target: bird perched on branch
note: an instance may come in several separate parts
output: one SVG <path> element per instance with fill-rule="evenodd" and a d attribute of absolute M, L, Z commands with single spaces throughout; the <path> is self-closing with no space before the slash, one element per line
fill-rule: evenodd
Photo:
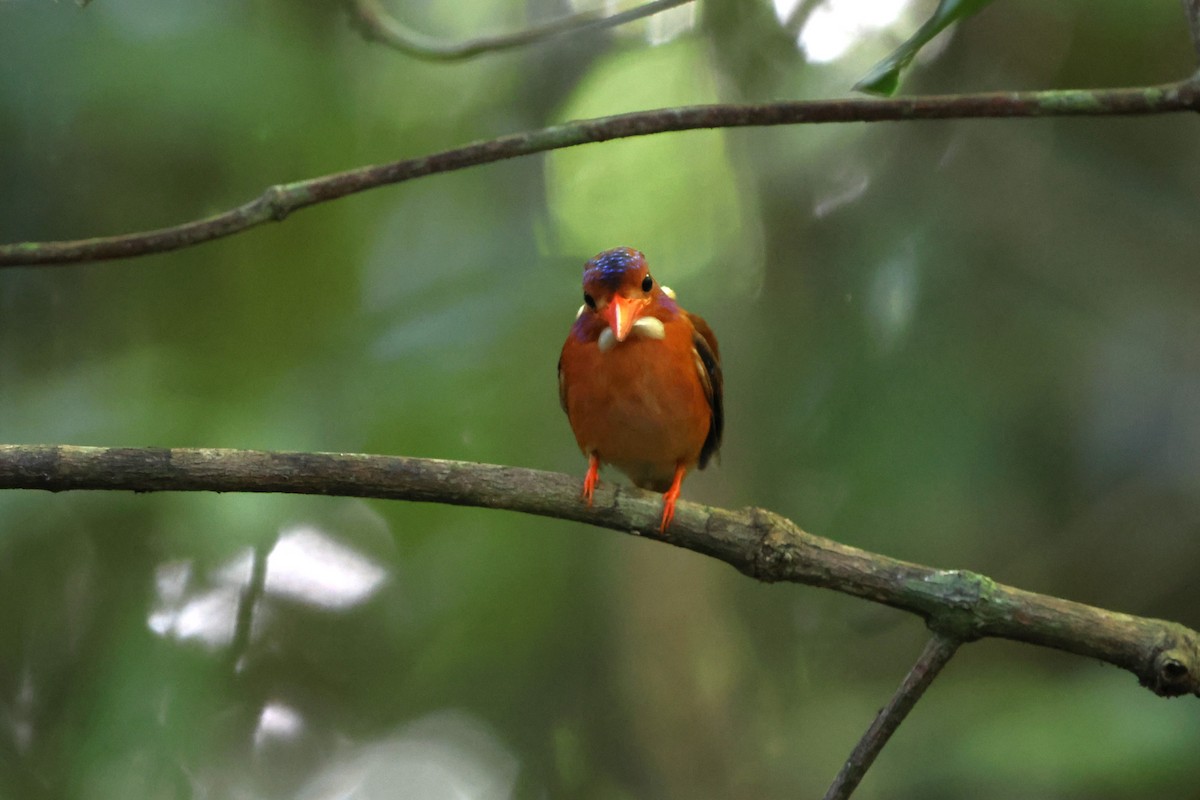
<path fill-rule="evenodd" d="M 680 308 L 672 292 L 651 277 L 644 255 L 628 247 L 604 251 L 585 264 L 583 276 L 584 300 L 562 350 L 558 366 L 560 399 L 581 450 L 590 459 L 581 497 L 591 505 L 601 463 L 611 464 L 628 476 L 637 487 L 665 493 L 660 532 L 667 532 L 685 473 L 695 467 L 704 468 L 720 446 L 723 426 L 722 379 L 717 338 L 703 319 Z"/>

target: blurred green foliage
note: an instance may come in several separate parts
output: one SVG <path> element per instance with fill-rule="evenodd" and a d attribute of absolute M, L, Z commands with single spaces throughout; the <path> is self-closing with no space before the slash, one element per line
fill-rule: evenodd
<path fill-rule="evenodd" d="M 0 441 L 111 445 L 216 446 L 382 452 L 505 463 L 584 473 L 557 399 L 553 365 L 579 300 L 580 264 L 601 248 L 632 244 L 721 337 L 727 388 L 727 442 L 719 465 L 688 479 L 684 497 L 720 506 L 765 505 L 837 540 L 1119 610 L 1200 625 L 1200 437 L 1198 120 L 1175 118 L 953 122 L 698 132 L 599 145 L 434 177 L 325 205 L 222 242 L 123 263 L 0 272 Z M 4 493 L 0 499 L 0 797 L 580 797 L 585 798 L 818 796 L 923 645 L 918 620 L 802 586 L 762 586 L 700 556 L 582 526 L 480 510 L 296 497 Z M 794 44 L 808 17 L 830 4 L 802 4 L 783 24 L 770 4 L 706 0 L 693 28 L 673 37 L 645 22 L 458 64 L 422 64 L 356 37 L 336 3 L 97 1 L 89 5 L 16 0 L 0 4 L 0 241 L 75 238 L 170 225 L 243 202 L 273 183 L 420 154 L 575 117 L 684 103 L 838 96 L 934 10 L 927 1 L 884 28 L 864 27 L 845 54 L 819 64 Z M 1117 669 L 1004 642 L 965 647 L 901 730 L 859 792 L 861 798 L 1132 798 L 1200 795 L 1196 701 L 1159 701 Z M 1179 4 L 1121 0 L 1069 5 L 1017 0 L 988 7 L 912 68 L 906 91 L 933 92 L 1159 83 L 1194 71 Z M 564 12 L 553 2 L 396 5 L 410 25 L 451 38 L 494 32 Z M 233 616 L 254 549 L 273 554 L 246 651 L 230 652 Z M 288 588 L 281 541 L 316 530 L 330 543 L 314 585 Z M 366 563 L 387 579 L 341 602 L 364 575 Z"/>

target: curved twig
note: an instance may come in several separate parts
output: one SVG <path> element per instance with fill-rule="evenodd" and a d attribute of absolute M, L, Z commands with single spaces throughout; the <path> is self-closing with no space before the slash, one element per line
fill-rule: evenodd
<path fill-rule="evenodd" d="M 617 26 L 695 1 L 691 0 L 655 0 L 609 16 L 598 10 L 578 13 L 507 34 L 480 37 L 460 42 L 447 42 L 420 33 L 405 26 L 386 10 L 378 0 L 347 0 L 347 6 L 352 20 L 367 39 L 381 43 L 417 58 L 439 61 L 464 60 L 478 55 L 526 46 L 554 37 L 586 31 Z"/>
<path fill-rule="evenodd" d="M 1200 110 L 1200 84 L 1191 80 L 1159 86 L 1123 89 L 994 93 L 884 99 L 859 98 L 782 102 L 752 105 L 715 105 L 668 108 L 572 122 L 476 143 L 423 157 L 364 167 L 269 188 L 253 201 L 210 217 L 152 231 L 71 241 L 0 244 L 0 267 L 64 264 L 123 258 L 166 252 L 228 236 L 273 220 L 280 221 L 297 210 L 375 188 L 426 176 L 577 145 L 667 132 L 699 129 L 821 123 L 1072 116 L 1150 115 Z"/>
<path fill-rule="evenodd" d="M 976 573 L 940 570 L 861 550 L 806 533 L 784 517 L 761 509 L 724 510 L 681 501 L 666 537 L 657 534 L 662 498 L 650 492 L 600 484 L 592 508 L 578 501 L 579 480 L 565 475 L 513 467 L 418 458 L 328 453 L 294 453 L 214 449 L 132 449 L 64 446 L 0 445 L 0 489 L 84 490 L 278 492 L 380 498 L 496 508 L 576 521 L 653 538 L 717 558 L 760 580 L 794 582 L 831 589 L 917 614 L 936 632 L 957 642 L 997 636 L 1104 660 L 1133 673 L 1141 683 L 1160 696 L 1200 695 L 1200 634 L 1176 623 L 1128 615 L 1005 586 Z"/>
<path fill-rule="evenodd" d="M 1181 0 L 1188 25 L 1189 32 L 1198 61 L 1200 61 L 1200 0 Z"/>
<path fill-rule="evenodd" d="M 960 646 L 960 640 L 935 633 L 888 703 L 877 715 L 836 777 L 825 795 L 823 800 L 845 800 L 851 796 L 870 767 L 896 730 Z"/>

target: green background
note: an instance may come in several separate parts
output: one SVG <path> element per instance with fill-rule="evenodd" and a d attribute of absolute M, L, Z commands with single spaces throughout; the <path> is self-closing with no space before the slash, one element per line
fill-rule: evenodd
<path fill-rule="evenodd" d="M 579 302 L 581 262 L 603 248 L 633 245 L 721 338 L 728 424 L 720 464 L 687 480 L 684 498 L 727 507 L 763 505 L 842 542 L 1118 610 L 1200 626 L 1200 270 L 1200 120 L 1176 117 L 891 123 L 683 133 L 585 147 L 437 176 L 348 198 L 212 244 L 126 262 L 0 271 L 0 442 L 138 446 L 196 446 L 375 452 L 502 463 L 583 474 L 585 465 L 558 405 L 554 362 Z M 912 616 L 807 587 L 760 585 L 721 564 L 675 548 L 570 523 L 474 509 L 294 496 L 0 493 L 0 797 L 774 798 L 819 796 L 921 648 L 927 634 Z M 336 2 L 0 1 L 0 241 L 82 238 L 165 226 L 232 207 L 276 183 L 417 155 L 569 119 L 678 104 L 838 96 L 918 25 L 924 2 L 829 63 L 811 63 L 769 3 L 709 0 L 680 36 L 641 23 L 453 64 L 423 63 L 360 38 Z M 860 798 L 1200 798 L 1200 710 L 1194 698 L 1161 701 L 1114 667 L 1012 643 L 982 641 L 956 657 L 866 778 Z M 1192 73 L 1195 61 L 1178 2 L 995 3 L 917 63 L 903 93 L 1157 84 Z M 300 532 L 324 543 L 330 586 L 285 591 L 282 561 L 272 562 L 248 646 L 232 646 L 228 634 L 249 558 Z M 397 7 L 414 28 L 449 39 L 508 30 L 564 13 L 550 1 L 464 0 Z M 360 594 L 336 603 L 334 576 L 354 573 Z"/>

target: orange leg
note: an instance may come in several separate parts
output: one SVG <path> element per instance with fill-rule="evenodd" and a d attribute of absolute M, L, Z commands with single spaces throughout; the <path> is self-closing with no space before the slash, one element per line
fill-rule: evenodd
<path fill-rule="evenodd" d="M 663 514 L 660 529 L 660 533 L 665 534 L 674 516 L 675 504 L 680 494 L 682 481 L 686 473 L 686 467 L 680 464 L 676 469 L 671 487 L 664 494 L 664 503 Z"/>
<path fill-rule="evenodd" d="M 594 489 L 598 481 L 599 464 L 599 460 L 594 452 L 589 455 L 589 463 L 588 470 L 585 477 L 581 496 L 590 508 L 593 503 L 593 497 Z"/>

